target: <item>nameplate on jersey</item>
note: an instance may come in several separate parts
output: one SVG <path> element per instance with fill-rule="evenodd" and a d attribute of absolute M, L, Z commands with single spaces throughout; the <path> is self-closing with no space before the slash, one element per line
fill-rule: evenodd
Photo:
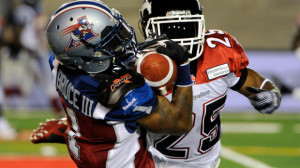
<path fill-rule="evenodd" d="M 228 64 L 226 64 L 228 63 L 224 64 L 211 68 L 206 70 L 207 75 L 209 80 L 212 80 L 222 76 L 226 75 L 230 73 L 230 69 Z"/>
<path fill-rule="evenodd" d="M 76 87 L 78 86 L 74 86 L 74 83 L 81 83 L 77 81 L 75 81 L 76 79 L 69 77 L 65 74 L 59 68 L 56 81 L 56 86 L 57 90 L 68 105 L 69 105 L 79 112 L 80 112 L 86 116 L 91 117 L 95 107 L 97 103 L 96 99 L 92 99 L 90 95 L 85 93 L 81 90 Z M 96 90 L 96 89 L 97 88 L 93 89 Z"/>

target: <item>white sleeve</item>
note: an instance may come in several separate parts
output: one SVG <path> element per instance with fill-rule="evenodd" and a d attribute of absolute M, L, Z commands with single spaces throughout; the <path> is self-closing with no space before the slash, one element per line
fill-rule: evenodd
<path fill-rule="evenodd" d="M 228 87 L 232 87 L 237 84 L 238 80 L 239 82 L 240 77 L 237 77 L 234 72 L 232 72 L 227 75 L 227 79 Z"/>

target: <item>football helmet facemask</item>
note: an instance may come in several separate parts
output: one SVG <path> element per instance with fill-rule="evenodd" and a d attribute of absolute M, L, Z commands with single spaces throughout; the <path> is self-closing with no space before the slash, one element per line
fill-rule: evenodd
<path fill-rule="evenodd" d="M 74 69 L 79 69 L 89 73 L 98 73 L 106 70 L 112 62 L 123 65 L 125 67 L 136 59 L 137 47 L 137 42 L 134 30 L 123 18 L 121 14 L 116 9 L 111 9 L 104 3 L 101 1 L 84 0 L 80 1 L 75 1 L 67 3 L 60 7 L 52 16 L 47 28 L 47 38 L 51 48 L 57 59 L 65 66 Z"/>
<path fill-rule="evenodd" d="M 194 60 L 201 56 L 203 49 L 204 38 L 205 30 L 205 22 L 204 17 L 202 14 L 202 9 L 199 4 L 198 0 L 188 0 L 184 1 L 180 0 L 165 1 L 155 0 L 145 0 L 140 11 L 141 18 L 140 21 L 140 28 L 145 38 L 152 37 L 150 38 L 155 38 L 166 33 L 167 37 L 181 45 L 186 47 L 193 56 L 190 60 Z"/>

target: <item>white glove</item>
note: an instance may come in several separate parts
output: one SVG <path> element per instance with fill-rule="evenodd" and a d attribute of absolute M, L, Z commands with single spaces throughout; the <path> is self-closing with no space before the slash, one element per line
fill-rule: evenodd
<path fill-rule="evenodd" d="M 246 90 L 251 93 L 254 93 L 255 95 L 251 97 L 250 98 L 251 103 L 254 107 L 257 110 L 261 113 L 266 114 L 270 114 L 274 112 L 279 106 L 281 101 L 281 97 L 280 93 L 277 92 L 272 90 L 268 90 L 251 87 L 247 87 Z"/>

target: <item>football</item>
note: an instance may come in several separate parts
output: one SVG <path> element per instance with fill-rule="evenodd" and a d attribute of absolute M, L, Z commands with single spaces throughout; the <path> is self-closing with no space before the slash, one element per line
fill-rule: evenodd
<path fill-rule="evenodd" d="M 158 53 L 154 50 L 153 51 L 149 51 L 140 56 L 135 65 L 135 70 L 139 73 L 144 76 L 146 82 L 151 86 L 155 93 L 161 95 L 165 95 L 171 91 L 172 91 L 174 85 L 177 79 L 177 65 L 172 59 L 165 55 Z"/>

